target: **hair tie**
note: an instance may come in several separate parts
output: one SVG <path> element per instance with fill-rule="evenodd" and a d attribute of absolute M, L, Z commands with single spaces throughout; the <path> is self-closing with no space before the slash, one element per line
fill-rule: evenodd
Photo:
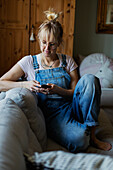
<path fill-rule="evenodd" d="M 53 8 L 49 8 L 49 10 L 44 12 L 46 16 L 46 19 L 49 21 L 57 21 L 55 20 L 59 17 L 59 13 L 60 15 L 61 13 L 62 12 L 56 13 Z"/>

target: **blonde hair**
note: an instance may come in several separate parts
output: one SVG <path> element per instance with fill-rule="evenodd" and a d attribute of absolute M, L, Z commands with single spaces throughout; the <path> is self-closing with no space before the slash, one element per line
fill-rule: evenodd
<path fill-rule="evenodd" d="M 52 33 L 54 37 L 58 44 L 59 46 L 62 41 L 63 37 L 63 30 L 62 26 L 58 20 L 59 14 L 62 12 L 58 13 L 57 13 L 53 10 L 55 9 L 49 9 L 49 10 L 44 12 L 46 16 L 46 20 L 40 25 L 38 34 L 38 38 L 40 39 L 41 33 L 43 30 L 47 32 L 47 34 L 51 34 Z"/>

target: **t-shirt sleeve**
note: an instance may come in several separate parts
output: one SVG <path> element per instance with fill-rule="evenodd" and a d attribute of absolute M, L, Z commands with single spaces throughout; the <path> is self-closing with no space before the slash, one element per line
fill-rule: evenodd
<path fill-rule="evenodd" d="M 30 77 L 34 77 L 34 73 L 33 64 L 33 60 L 31 55 L 23 57 L 21 60 L 19 60 L 17 64 L 19 64 L 19 65 L 24 72 L 25 73 L 25 77 L 29 80 L 33 78 Z"/>
<path fill-rule="evenodd" d="M 78 66 L 72 57 L 68 56 L 66 57 L 67 63 L 67 70 L 69 73 L 76 69 Z"/>

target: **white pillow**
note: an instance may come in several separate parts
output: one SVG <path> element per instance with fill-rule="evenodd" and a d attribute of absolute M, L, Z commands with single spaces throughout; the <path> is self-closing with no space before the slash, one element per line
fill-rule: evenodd
<path fill-rule="evenodd" d="M 83 61 L 81 63 L 79 68 L 80 76 L 83 76 L 85 74 L 92 74 L 99 78 L 100 80 L 101 87 L 113 87 L 113 59 L 110 58 L 103 54 L 99 53 L 96 53 L 89 55 L 83 59 Z"/>
<path fill-rule="evenodd" d="M 45 121 L 43 114 L 39 107 L 37 107 L 37 104 L 33 95 L 30 91 L 31 90 L 29 90 L 25 88 L 14 88 L 10 90 L 9 89 L 6 93 L 6 97 L 4 98 L 9 98 L 13 100 L 19 107 L 24 113 L 24 114 L 27 118 L 27 119 L 29 122 L 31 128 L 37 138 L 39 143 L 40 143 L 41 146 L 43 151 L 46 150 L 47 141 L 47 137 Z"/>
<path fill-rule="evenodd" d="M 27 152 L 28 150 L 28 135 L 27 137 L 29 126 L 27 120 L 24 115 L 21 109 L 10 99 L 4 99 L 0 101 L 0 169 L 3 170 L 3 169 L 6 170 L 6 169 L 11 170 L 25 170 L 25 163 L 23 155 L 23 152 Z"/>
<path fill-rule="evenodd" d="M 32 132 L 28 122 L 24 114 L 20 108 L 19 108 L 15 102 L 8 98 L 6 98 L 0 101 L 0 170 L 24 170 L 26 169 L 25 164 L 25 162 L 23 154 L 25 152 L 30 154 L 31 155 L 35 152 L 42 152 L 41 146 L 37 140 L 36 137 L 33 132 Z"/>

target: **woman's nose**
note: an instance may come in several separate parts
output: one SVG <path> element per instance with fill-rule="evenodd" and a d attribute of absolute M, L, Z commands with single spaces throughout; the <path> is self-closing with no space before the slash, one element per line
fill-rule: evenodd
<path fill-rule="evenodd" d="M 50 48 L 49 44 L 46 44 L 46 50 L 49 50 Z"/>

